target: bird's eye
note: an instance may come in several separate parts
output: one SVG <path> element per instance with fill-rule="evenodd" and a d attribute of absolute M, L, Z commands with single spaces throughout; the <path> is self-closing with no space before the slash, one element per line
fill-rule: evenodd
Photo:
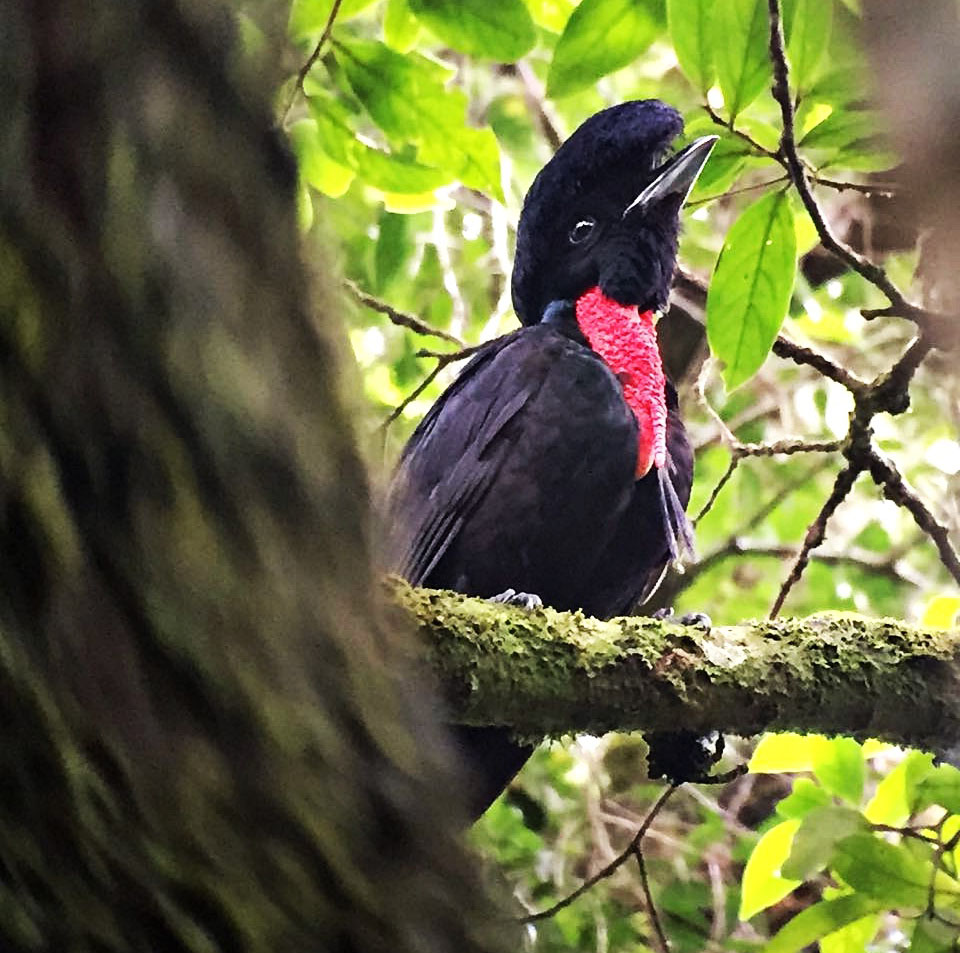
<path fill-rule="evenodd" d="M 596 224 L 595 220 L 588 218 L 577 222 L 570 231 L 569 236 L 569 241 L 573 244 L 579 244 L 588 238 L 592 232 Z"/>

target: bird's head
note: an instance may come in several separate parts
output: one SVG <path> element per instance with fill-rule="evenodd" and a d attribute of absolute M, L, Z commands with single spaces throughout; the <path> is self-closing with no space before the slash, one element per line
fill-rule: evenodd
<path fill-rule="evenodd" d="M 666 305 L 675 265 L 680 209 L 705 162 L 717 137 L 700 138 L 675 155 L 669 155 L 670 146 L 684 128 L 680 113 L 660 101 L 631 101 L 604 110 L 587 119 L 564 143 L 537 176 L 527 194 L 519 222 L 512 285 L 514 308 L 523 325 L 539 324 L 552 301 L 574 301 L 596 286 L 608 297 L 621 304 L 657 312 Z"/>
<path fill-rule="evenodd" d="M 679 112 L 657 100 L 629 102 L 601 111 L 583 123 L 563 145 L 536 178 L 527 195 L 519 222 L 512 288 L 515 310 L 525 326 L 547 321 L 574 329 L 604 360 L 623 385 L 624 398 L 636 417 L 638 425 L 637 479 L 642 478 L 655 466 L 665 480 L 667 415 L 665 380 L 654 327 L 655 313 L 666 306 L 676 261 L 680 209 L 708 158 L 717 136 L 702 137 L 672 156 L 669 147 L 684 127 Z"/>

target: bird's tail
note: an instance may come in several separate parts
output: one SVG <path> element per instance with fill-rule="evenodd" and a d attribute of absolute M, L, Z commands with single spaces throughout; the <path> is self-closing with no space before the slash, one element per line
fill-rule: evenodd
<path fill-rule="evenodd" d="M 692 526 L 687 516 L 668 473 L 669 467 L 659 467 L 658 471 L 660 504 L 670 556 L 672 560 L 678 560 L 685 556 L 695 557 L 695 550 Z"/>

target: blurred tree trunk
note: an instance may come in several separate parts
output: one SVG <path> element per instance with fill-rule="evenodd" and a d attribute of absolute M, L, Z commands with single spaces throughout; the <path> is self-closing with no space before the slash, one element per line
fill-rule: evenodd
<path fill-rule="evenodd" d="M 430 696 L 406 671 L 407 649 L 374 615 L 368 552 L 366 489 L 341 390 L 333 305 L 304 280 L 293 217 L 294 168 L 272 133 L 264 94 L 229 73 L 230 24 L 210 5 L 159 0 L 0 0 L 0 98 L 4 111 L 0 142 L 0 653 L 0 949 L 7 951 L 468 951 L 482 948 L 471 928 L 483 906 L 458 849 L 442 741 L 433 725 Z"/>

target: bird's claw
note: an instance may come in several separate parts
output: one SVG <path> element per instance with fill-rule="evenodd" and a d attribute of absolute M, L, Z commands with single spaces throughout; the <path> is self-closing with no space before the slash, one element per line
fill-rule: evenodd
<path fill-rule="evenodd" d="M 700 612 L 690 612 L 678 617 L 674 618 L 674 610 L 670 607 L 665 607 L 658 610 L 652 614 L 652 618 L 662 621 L 670 621 L 683 626 L 695 627 L 703 630 L 709 632 L 712 627 L 712 620 L 707 614 Z"/>
<path fill-rule="evenodd" d="M 523 592 L 518 592 L 511 588 L 509 588 L 495 596 L 491 597 L 488 601 L 501 604 L 519 607 L 530 611 L 543 608 L 543 603 L 540 597 L 536 594 Z"/>

